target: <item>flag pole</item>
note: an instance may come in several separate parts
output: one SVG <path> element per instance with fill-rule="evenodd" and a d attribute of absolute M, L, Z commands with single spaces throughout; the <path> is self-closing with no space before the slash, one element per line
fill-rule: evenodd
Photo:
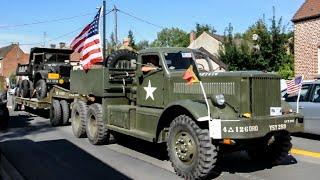
<path fill-rule="evenodd" d="M 299 104 L 301 91 L 302 87 L 303 77 L 302 75 L 301 79 L 302 77 L 301 82 L 301 86 L 298 92 L 298 94 L 296 106 L 296 113 L 299 113 Z"/>
<path fill-rule="evenodd" d="M 107 1 L 103 0 L 103 8 L 102 6 L 103 10 L 102 8 L 103 14 L 103 33 L 102 38 L 103 38 L 102 42 L 103 46 L 102 44 L 102 50 L 103 60 L 107 59 L 106 58 L 106 2 Z"/>

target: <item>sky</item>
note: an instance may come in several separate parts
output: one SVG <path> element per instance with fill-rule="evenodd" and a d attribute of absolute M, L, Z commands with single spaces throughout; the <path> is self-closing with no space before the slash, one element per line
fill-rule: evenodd
<path fill-rule="evenodd" d="M 275 8 L 275 14 L 277 18 L 282 17 L 285 25 L 292 29 L 291 19 L 305 0 L 216 0 L 107 0 L 107 11 L 113 8 L 114 4 L 121 11 L 139 18 L 145 21 L 138 20 L 118 11 L 118 39 L 120 40 L 127 36 L 129 29 L 133 31 L 136 41 L 144 40 L 153 41 L 162 27 L 177 27 L 189 32 L 194 28 L 196 23 L 207 24 L 214 26 L 218 34 L 222 34 L 230 22 L 234 28 L 234 32 L 243 32 L 256 21 L 264 16 L 267 22 L 272 18 L 273 10 L 273 5 Z M 69 44 L 85 25 L 91 22 L 97 11 L 97 7 L 102 6 L 102 0 L 30 0 L 26 1 L 22 0 L 1 0 L 0 15 L 0 47 L 9 45 L 13 42 L 19 42 L 23 50 L 27 51 L 32 47 L 52 44 L 56 44 L 60 42 L 65 42 Z M 114 17 L 111 12 L 106 18 L 106 36 L 109 37 L 114 28 Z"/>

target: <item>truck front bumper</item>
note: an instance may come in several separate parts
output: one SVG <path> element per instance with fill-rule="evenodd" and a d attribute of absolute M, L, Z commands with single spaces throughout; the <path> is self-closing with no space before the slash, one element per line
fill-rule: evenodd
<path fill-rule="evenodd" d="M 303 132 L 303 116 L 296 114 L 289 114 L 291 115 L 286 115 L 270 117 L 265 117 L 241 119 L 237 120 L 229 120 L 213 119 L 209 121 L 209 126 L 210 136 L 214 139 L 223 139 L 227 138 L 234 139 L 245 139 L 263 137 L 269 133 L 275 131 L 285 130 L 289 132 Z"/>

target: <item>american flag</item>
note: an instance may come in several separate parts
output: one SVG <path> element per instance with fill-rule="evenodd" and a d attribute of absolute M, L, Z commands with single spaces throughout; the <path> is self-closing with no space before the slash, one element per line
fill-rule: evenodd
<path fill-rule="evenodd" d="M 299 76 L 294 79 L 286 82 L 287 84 L 287 93 L 290 94 L 296 94 L 301 89 L 302 85 L 302 80 L 303 82 L 302 76 Z"/>
<path fill-rule="evenodd" d="M 75 51 L 81 54 L 82 58 L 80 62 L 80 63 L 83 67 L 84 70 L 88 69 L 94 64 L 98 62 L 102 62 L 103 58 L 102 55 L 100 38 L 99 29 L 99 23 L 100 15 L 102 11 L 102 8 L 100 8 L 96 16 L 95 16 L 93 21 L 85 27 L 77 37 L 73 40 L 71 44 L 71 48 Z"/>

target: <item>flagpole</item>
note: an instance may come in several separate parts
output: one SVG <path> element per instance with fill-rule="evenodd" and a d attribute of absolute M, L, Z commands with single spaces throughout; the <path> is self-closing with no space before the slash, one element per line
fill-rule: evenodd
<path fill-rule="evenodd" d="M 103 0 L 103 8 L 102 6 L 103 10 L 102 9 L 103 13 L 103 33 L 102 38 L 103 36 L 102 44 L 103 42 L 102 49 L 103 60 L 107 59 L 106 58 L 106 2 L 107 1 Z"/>
<path fill-rule="evenodd" d="M 298 92 L 298 94 L 296 106 L 297 106 L 296 109 L 296 113 L 299 113 L 299 104 L 301 91 L 302 87 L 303 77 L 302 75 L 301 79 L 302 77 L 301 82 L 301 86 Z"/>

